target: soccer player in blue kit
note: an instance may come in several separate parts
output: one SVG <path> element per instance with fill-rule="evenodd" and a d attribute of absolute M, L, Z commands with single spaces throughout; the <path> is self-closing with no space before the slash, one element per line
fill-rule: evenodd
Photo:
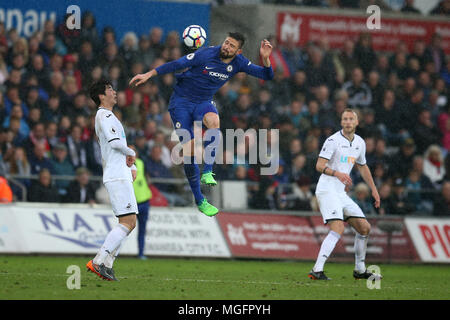
<path fill-rule="evenodd" d="M 166 63 L 146 73 L 137 75 L 131 79 L 130 84 L 135 83 L 136 87 L 154 76 L 173 72 L 188 68 L 183 72 L 176 75 L 177 81 L 169 103 L 169 110 L 173 124 L 176 129 L 182 129 L 190 133 L 190 140 L 185 139 L 179 134 L 180 141 L 183 145 L 184 170 L 199 210 L 207 216 L 213 216 L 218 213 L 218 209 L 209 203 L 201 192 L 200 184 L 213 185 L 217 184 L 213 176 L 212 170 L 219 134 L 220 122 L 218 112 L 212 99 L 214 94 L 229 80 L 238 72 L 243 72 L 264 80 L 271 80 L 274 74 L 269 59 L 273 47 L 267 39 L 261 40 L 260 53 L 264 66 L 258 66 L 253 64 L 241 54 L 245 39 L 243 35 L 237 32 L 233 32 L 228 34 L 221 46 L 214 46 L 200 49 L 177 60 Z M 199 168 L 194 155 L 194 139 L 193 129 L 194 121 L 201 121 L 214 138 L 214 145 L 212 139 L 204 142 L 204 148 L 209 148 L 212 161 L 205 161 L 201 178 Z"/>

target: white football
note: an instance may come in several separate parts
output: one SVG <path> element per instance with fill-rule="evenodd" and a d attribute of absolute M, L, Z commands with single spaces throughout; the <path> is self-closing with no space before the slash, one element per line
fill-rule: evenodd
<path fill-rule="evenodd" d="M 191 25 L 187 27 L 186 27 L 182 35 L 184 43 L 186 46 L 192 49 L 197 49 L 201 47 L 205 43 L 207 36 L 205 31 L 201 26 L 197 25 Z"/>

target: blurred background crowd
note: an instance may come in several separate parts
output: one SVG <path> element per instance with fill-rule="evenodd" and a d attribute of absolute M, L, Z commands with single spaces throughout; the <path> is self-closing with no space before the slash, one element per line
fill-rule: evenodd
<path fill-rule="evenodd" d="M 244 74 L 239 74 L 222 87 L 215 98 L 223 129 L 279 129 L 278 139 L 280 156 L 278 173 L 268 176 L 260 175 L 261 165 L 248 164 L 248 151 L 256 139 L 247 138 L 242 145 L 237 144 L 234 152 L 226 150 L 218 154 L 219 163 L 213 168 L 218 180 L 247 181 L 250 207 L 260 209 L 303 210 L 318 210 L 313 190 L 320 174 L 314 169 L 321 146 L 327 137 L 340 129 L 340 113 L 348 106 L 358 111 L 360 124 L 356 132 L 366 140 L 366 158 L 381 196 L 381 208 L 375 211 L 370 191 L 355 169 L 352 174 L 353 182 L 352 196 L 366 214 L 395 214 L 450 215 L 450 57 L 444 54 L 440 34 L 435 34 L 431 39 L 415 41 L 412 51 L 401 41 L 394 52 L 373 51 L 370 34 L 361 33 L 357 39 L 346 39 L 340 48 L 331 50 L 325 39 L 298 47 L 289 43 L 278 45 L 275 36 L 267 35 L 274 47 L 271 59 L 275 74 L 274 80 L 265 82 L 257 81 Z M 109 78 L 118 94 L 118 102 L 114 111 L 124 125 L 129 143 L 134 145 L 157 189 L 170 205 L 191 205 L 190 192 L 182 185 L 163 183 L 173 178 L 184 178 L 183 168 L 171 161 L 171 152 L 177 143 L 171 139 L 173 127 L 167 107 L 175 79 L 173 73 L 158 77 L 137 88 L 127 86 L 132 76 L 178 58 L 187 53 L 178 32 L 153 28 L 146 34 L 126 33 L 122 40 L 117 38 L 113 27 L 97 30 L 94 15 L 84 11 L 81 30 L 68 30 L 64 22 L 57 26 L 50 20 L 45 23 L 43 30 L 28 38 L 19 37 L 15 29 L 6 30 L 0 21 L 0 176 L 13 177 L 26 187 L 26 201 L 92 203 L 101 201 L 96 195 L 101 180 L 91 179 L 102 175 L 101 155 L 94 128 L 96 108 L 87 91 L 92 82 L 104 77 Z M 24 190 L 10 183 L 14 199 L 20 201 L 24 196 Z M 450 1 L 441 1 L 438 13 L 449 14 Z M 344 7 L 369 1 L 338 1 Z M 335 1 L 302 1 L 310 5 L 330 3 Z M 275 2 L 291 4 L 299 1 L 280 1 Z M 267 140 L 275 139 L 268 130 Z"/>

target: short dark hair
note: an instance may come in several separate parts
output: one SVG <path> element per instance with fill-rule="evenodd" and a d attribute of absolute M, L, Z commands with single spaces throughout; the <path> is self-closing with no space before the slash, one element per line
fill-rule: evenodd
<path fill-rule="evenodd" d="M 98 107 L 100 104 L 100 100 L 99 95 L 105 95 L 105 93 L 106 87 L 111 85 L 111 83 L 107 80 L 103 79 L 98 81 L 91 85 L 89 92 L 91 98 L 95 103 Z"/>
<path fill-rule="evenodd" d="M 245 39 L 244 35 L 238 32 L 230 32 L 229 31 L 228 36 L 236 40 L 240 43 L 240 48 L 244 47 Z"/>

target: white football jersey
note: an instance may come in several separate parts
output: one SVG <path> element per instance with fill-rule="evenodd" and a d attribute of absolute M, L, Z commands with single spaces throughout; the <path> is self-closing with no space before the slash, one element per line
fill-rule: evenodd
<path fill-rule="evenodd" d="M 366 149 L 365 141 L 359 136 L 355 134 L 353 140 L 349 141 L 342 133 L 340 130 L 326 139 L 319 155 L 319 157 L 324 158 L 328 160 L 328 168 L 348 174 L 350 173 L 355 163 L 361 165 L 365 165 L 366 163 L 365 155 Z M 345 192 L 345 186 L 337 177 L 324 174 L 321 174 L 316 188 L 316 192 L 327 192 L 331 191 L 340 192 Z"/>
<path fill-rule="evenodd" d="M 120 180 L 128 180 L 132 181 L 131 169 L 126 164 L 126 155 L 119 151 L 111 147 L 110 142 L 115 140 L 119 140 L 121 144 L 127 147 L 126 135 L 123 127 L 121 123 L 113 113 L 113 112 L 99 106 L 95 119 L 95 131 L 98 138 L 101 150 L 103 170 L 103 183 Z"/>

